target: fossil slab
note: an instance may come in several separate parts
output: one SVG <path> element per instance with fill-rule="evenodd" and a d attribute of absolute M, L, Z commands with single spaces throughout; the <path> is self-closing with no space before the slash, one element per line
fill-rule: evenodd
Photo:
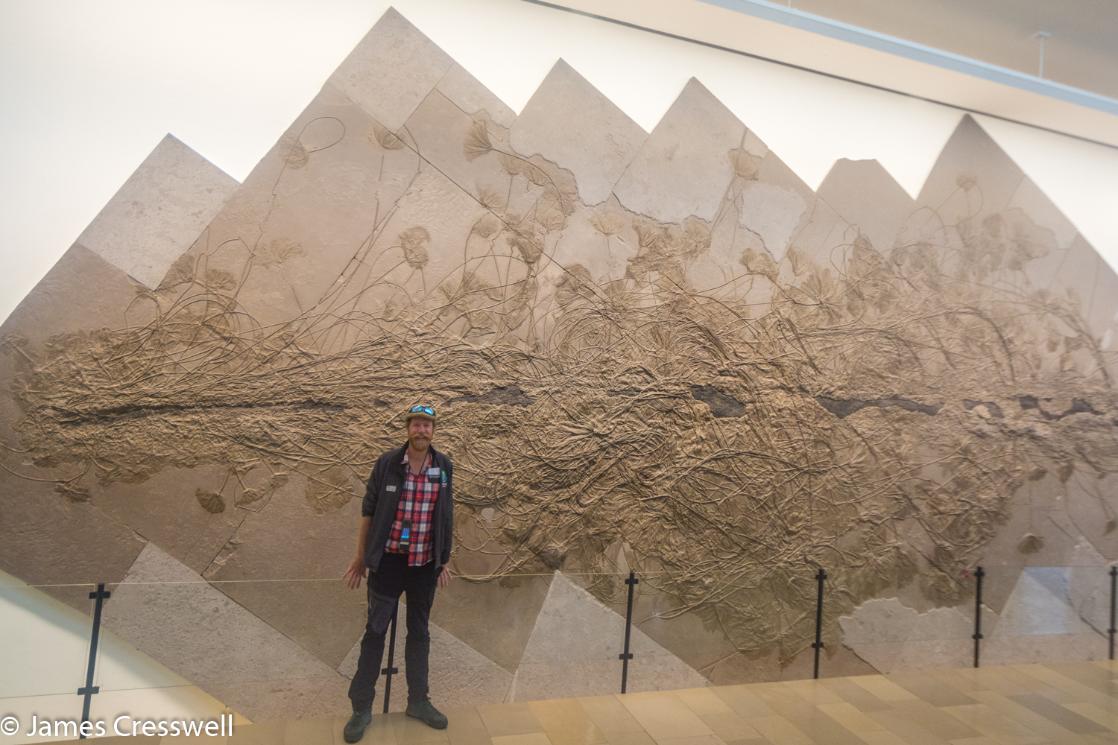
<path fill-rule="evenodd" d="M 630 164 L 647 135 L 639 126 L 565 62 L 560 59 L 552 69 L 523 109 L 511 130 L 511 144 L 519 152 L 530 155 L 538 154 L 573 173 L 579 186 L 580 199 L 588 205 L 598 204 L 609 197 L 615 184 Z"/>
<path fill-rule="evenodd" d="M 157 547 L 148 543 L 106 604 L 104 614 L 106 626 L 129 643 L 253 720 L 321 716 L 323 711 L 345 712 L 348 681 L 330 667 Z"/>
<path fill-rule="evenodd" d="M 167 135 L 133 173 L 76 241 L 91 250 L 148 288 L 156 288 L 166 272 L 183 251 L 207 225 L 238 185 L 236 181 L 171 135 Z"/>
<path fill-rule="evenodd" d="M 352 551 L 358 502 L 375 457 L 402 441 L 401 410 L 420 399 L 441 408 L 437 444 L 455 459 L 456 564 L 462 576 L 437 601 L 432 619 L 477 681 L 446 678 L 466 699 L 559 694 L 559 671 L 603 687 L 618 671 L 611 644 L 629 567 L 643 576 L 635 614 L 645 654 L 632 679 L 649 674 L 690 686 L 806 675 L 814 641 L 815 566 L 827 567 L 826 659 L 851 672 L 955 661 L 966 647 L 933 632 L 964 627 L 974 565 L 988 564 L 990 611 L 1013 618 L 1033 567 L 1065 563 L 1089 548 L 1088 565 L 1118 556 L 1112 364 L 1115 274 L 975 122 L 964 117 L 915 201 L 873 163 L 839 162 L 816 194 L 698 81 L 689 82 L 654 131 L 644 136 L 573 70 L 560 63 L 519 117 L 397 13 L 390 10 L 151 289 L 78 243 L 5 323 L 0 406 L 5 522 L 3 568 L 31 581 L 115 580 L 159 557 L 155 581 L 190 574 L 200 596 L 167 592 L 157 609 L 201 624 L 194 607 L 211 608 L 234 627 L 231 673 L 199 664 L 212 639 L 184 631 L 167 663 L 249 711 L 268 711 L 306 693 L 309 706 L 345 705 L 340 669 L 360 634 L 364 605 L 338 581 Z M 1084 650 L 1097 620 L 1045 636 L 1054 649 Z M 580 653 L 562 624 L 569 618 L 600 630 Z M 1097 591 L 1068 590 L 1075 616 L 1091 615 Z M 1001 660 L 1026 651 L 1013 633 L 998 641 Z M 235 646 L 277 642 L 275 663 Z M 282 684 L 254 669 L 313 672 Z M 557 573 L 589 578 L 582 588 L 555 585 Z"/>
<path fill-rule="evenodd" d="M 621 666 L 617 656 L 623 648 L 625 633 L 625 619 L 558 572 L 551 582 L 549 591 L 516 672 L 512 693 L 513 701 L 608 694 L 619 690 Z M 631 632 L 630 649 L 635 658 L 629 665 L 629 691 L 698 687 L 708 684 L 705 678 L 637 628 Z"/>

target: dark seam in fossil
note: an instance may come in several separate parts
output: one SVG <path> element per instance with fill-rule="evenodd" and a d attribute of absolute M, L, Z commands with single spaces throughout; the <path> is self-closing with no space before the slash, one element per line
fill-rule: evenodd
<path fill-rule="evenodd" d="M 526 406 L 533 404 L 535 399 L 527 395 L 518 385 L 509 385 L 507 386 L 500 386 L 481 394 L 467 394 L 449 399 L 448 403 L 463 402 L 499 404 Z"/>
<path fill-rule="evenodd" d="M 141 417 L 169 413 L 181 413 L 210 410 L 254 409 L 275 409 L 280 408 L 303 409 L 317 409 L 327 411 L 342 411 L 346 409 L 345 405 L 308 399 L 303 401 L 289 402 L 216 402 L 208 404 L 163 404 L 118 406 L 84 412 L 48 407 L 58 414 L 60 423 L 70 425 L 104 422 L 114 420 Z"/>
<path fill-rule="evenodd" d="M 844 418 L 864 408 L 871 407 L 883 408 L 894 407 L 929 415 L 937 415 L 943 405 L 924 404 L 905 398 L 896 396 L 872 399 L 839 399 L 824 395 L 815 395 L 816 400 L 827 410 L 840 418 Z"/>
<path fill-rule="evenodd" d="M 1070 407 L 1061 413 L 1055 414 L 1047 411 L 1042 407 L 1038 398 L 1032 395 L 1018 395 L 1017 400 L 1021 410 L 1037 410 L 1046 420 L 1053 421 L 1078 413 L 1089 413 L 1095 415 L 1103 414 L 1096 409 L 1088 402 L 1080 398 L 1073 398 Z"/>
<path fill-rule="evenodd" d="M 964 407 L 968 412 L 981 405 L 986 407 L 993 416 L 999 418 L 1004 418 L 1004 412 L 998 404 L 992 401 L 964 399 Z"/>
<path fill-rule="evenodd" d="M 710 385 L 691 385 L 692 396 L 697 400 L 705 402 L 709 407 L 713 416 L 718 418 L 741 417 L 745 412 L 745 405 L 738 399 Z"/>

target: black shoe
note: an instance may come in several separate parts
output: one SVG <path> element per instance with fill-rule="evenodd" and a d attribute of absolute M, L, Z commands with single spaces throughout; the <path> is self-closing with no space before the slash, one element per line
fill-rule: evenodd
<path fill-rule="evenodd" d="M 344 728 L 343 735 L 345 742 L 350 743 L 356 743 L 362 738 L 364 733 L 372 718 L 371 710 L 366 710 L 361 712 L 354 711 Z"/>
<path fill-rule="evenodd" d="M 445 729 L 448 725 L 447 717 L 436 709 L 432 704 L 429 699 L 424 699 L 415 703 L 409 702 L 405 712 L 406 716 L 418 719 L 434 729 Z"/>

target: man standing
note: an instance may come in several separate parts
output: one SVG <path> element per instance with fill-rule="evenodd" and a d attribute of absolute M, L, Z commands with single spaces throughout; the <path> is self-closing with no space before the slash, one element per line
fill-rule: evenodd
<path fill-rule="evenodd" d="M 364 497 L 357 541 L 357 553 L 343 577 L 350 590 L 359 586 L 368 569 L 368 614 L 357 670 L 348 690 L 353 712 L 343 731 L 347 743 L 358 742 L 370 722 L 376 682 L 380 671 L 387 631 L 401 592 L 405 593 L 407 607 L 405 661 L 408 696 L 406 714 L 439 729 L 447 728 L 447 718 L 433 706 L 428 697 L 429 615 L 437 587 L 445 587 L 451 578 L 448 566 L 453 532 L 452 465 L 450 458 L 431 446 L 437 416 L 433 406 L 418 404 L 406 410 L 407 444 L 380 455 L 373 469 Z"/>

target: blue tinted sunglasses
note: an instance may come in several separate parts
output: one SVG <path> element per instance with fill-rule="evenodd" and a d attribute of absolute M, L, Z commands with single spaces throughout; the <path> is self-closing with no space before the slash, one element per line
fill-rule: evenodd
<path fill-rule="evenodd" d="M 422 413 L 432 417 L 436 416 L 435 409 L 429 405 L 416 405 L 409 408 L 409 413 Z"/>

